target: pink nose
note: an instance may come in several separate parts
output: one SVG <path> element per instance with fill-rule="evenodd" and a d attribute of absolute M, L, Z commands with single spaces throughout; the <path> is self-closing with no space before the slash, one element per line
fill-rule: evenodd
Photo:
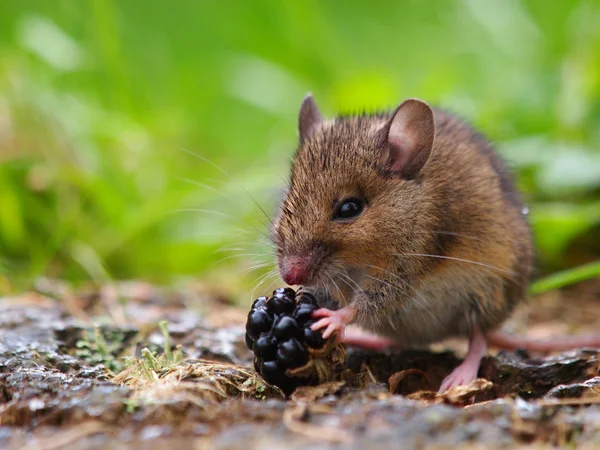
<path fill-rule="evenodd" d="M 282 275 L 283 279 L 287 284 L 291 285 L 295 285 L 304 284 L 308 277 L 309 271 L 307 266 L 307 262 L 302 258 L 290 257 L 283 260 L 282 269 Z"/>

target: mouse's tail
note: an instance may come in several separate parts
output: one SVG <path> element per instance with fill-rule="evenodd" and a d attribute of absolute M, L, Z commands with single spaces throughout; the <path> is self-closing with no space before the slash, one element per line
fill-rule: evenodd
<path fill-rule="evenodd" d="M 486 335 L 489 345 L 507 350 L 512 350 L 523 349 L 535 352 L 547 352 L 571 350 L 581 348 L 600 348 L 600 335 L 586 335 L 564 336 L 557 337 L 544 340 L 535 340 L 517 336 L 513 336 L 499 331 L 490 332 Z"/>

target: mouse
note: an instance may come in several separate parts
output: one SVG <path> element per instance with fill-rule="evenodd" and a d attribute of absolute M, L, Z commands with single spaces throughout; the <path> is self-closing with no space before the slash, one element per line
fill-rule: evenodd
<path fill-rule="evenodd" d="M 302 101 L 298 117 L 299 142 L 291 164 L 289 181 L 272 226 L 278 270 L 285 283 L 324 293 L 331 301 L 315 311 L 314 330 L 322 330 L 324 339 L 334 335 L 340 342 L 380 350 L 395 346 L 403 348 L 423 346 L 451 337 L 467 337 L 469 345 L 465 359 L 441 382 L 440 392 L 474 381 L 489 345 L 505 349 L 523 349 L 544 352 L 582 347 L 600 347 L 600 336 L 580 336 L 543 342 L 504 334 L 499 328 L 526 295 L 533 268 L 533 240 L 525 206 L 508 166 L 482 133 L 456 115 L 415 98 L 406 99 L 391 111 L 342 115 L 325 119 L 310 92 Z M 350 332 L 353 324 L 368 333 Z"/>

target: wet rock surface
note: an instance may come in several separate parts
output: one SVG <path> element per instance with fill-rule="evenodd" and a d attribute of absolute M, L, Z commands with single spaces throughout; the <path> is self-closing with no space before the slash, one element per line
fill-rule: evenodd
<path fill-rule="evenodd" d="M 297 390 L 288 401 L 275 390 L 263 384 L 252 368 L 252 356 L 244 344 L 244 323 L 247 310 L 234 308 L 201 293 L 165 291 L 142 283 L 126 283 L 79 295 L 65 288 L 0 299 L 0 448 L 163 448 L 168 445 L 179 445 L 183 448 L 235 449 L 266 448 L 505 448 L 534 444 L 541 448 L 556 446 L 600 448 L 600 351 L 585 349 L 546 356 L 506 351 L 485 358 L 477 382 L 461 391 L 445 395 L 435 394 L 440 382 L 460 360 L 460 348 L 449 342 L 437 351 L 419 350 L 377 353 L 348 348 L 344 380 Z M 542 317 L 526 316 L 531 330 L 551 327 L 553 310 L 563 323 L 573 319 L 551 303 Z M 165 336 L 156 325 L 161 319 L 168 322 L 169 358 L 147 356 L 165 351 Z M 599 315 L 585 323 L 590 330 L 598 326 Z M 178 351 L 185 357 L 181 363 L 172 355 Z M 521 311 L 513 322 L 518 330 Z"/>

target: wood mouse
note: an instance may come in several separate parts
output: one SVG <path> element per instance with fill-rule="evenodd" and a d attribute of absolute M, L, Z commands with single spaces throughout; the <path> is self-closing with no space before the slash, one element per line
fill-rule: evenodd
<path fill-rule="evenodd" d="M 446 111 L 434 109 L 419 99 L 406 99 L 392 112 L 343 116 L 325 121 L 310 93 L 302 103 L 299 114 L 299 145 L 293 160 L 289 184 L 273 226 L 279 272 L 286 283 L 326 291 L 338 300 L 341 309 L 321 308 L 314 313 L 319 319 L 312 329 L 324 329 L 323 337 L 336 333 L 344 342 L 371 348 L 383 348 L 396 344 L 405 347 L 424 345 L 452 336 L 466 336 L 469 340 L 469 349 L 465 359 L 442 383 L 440 391 L 475 380 L 488 343 L 502 348 L 547 351 L 600 345 L 600 337 L 581 336 L 549 342 L 539 342 L 505 335 L 496 330 L 525 296 L 532 268 L 533 253 L 532 236 L 520 195 L 506 166 L 487 140 L 468 124 Z M 372 338 L 343 332 L 351 322 L 375 334 Z"/>

